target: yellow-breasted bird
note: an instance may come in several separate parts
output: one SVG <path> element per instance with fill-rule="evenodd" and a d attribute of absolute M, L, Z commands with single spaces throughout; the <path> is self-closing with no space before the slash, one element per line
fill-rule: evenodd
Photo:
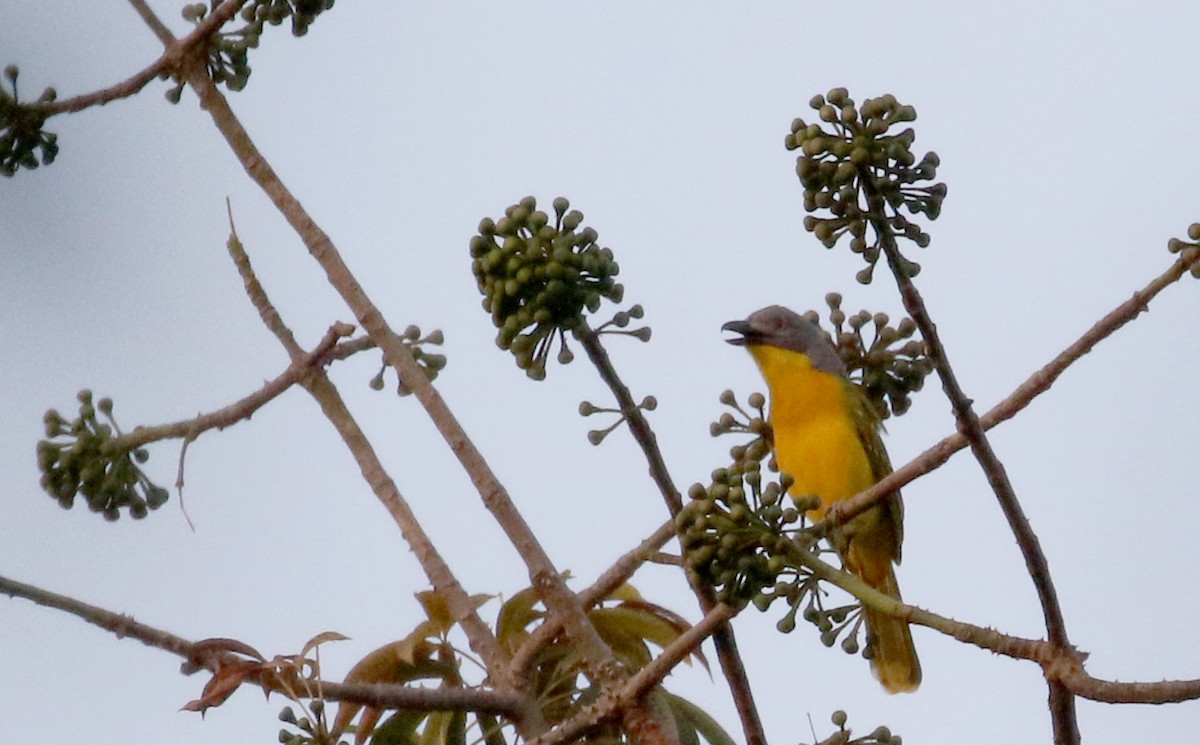
<path fill-rule="evenodd" d="M 741 335 L 727 342 L 748 348 L 758 365 L 769 389 L 774 454 L 780 470 L 794 477 L 789 492 L 795 498 L 818 495 L 821 505 L 806 514 L 814 521 L 821 519 L 830 505 L 858 494 L 891 472 L 890 461 L 880 438 L 881 422 L 862 390 L 850 380 L 835 348 L 810 321 L 782 306 L 769 306 L 750 315 L 746 320 L 728 322 L 721 328 Z M 898 491 L 845 524 L 830 537 L 845 567 L 877 590 L 901 599 L 892 564 L 901 562 L 903 504 Z M 890 693 L 914 691 L 921 681 L 921 671 L 908 623 L 863 607 L 872 671 Z"/>

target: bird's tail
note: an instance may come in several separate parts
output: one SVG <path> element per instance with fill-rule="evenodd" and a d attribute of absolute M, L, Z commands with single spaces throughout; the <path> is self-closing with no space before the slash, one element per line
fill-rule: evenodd
<path fill-rule="evenodd" d="M 905 621 L 871 609 L 863 605 L 863 615 L 867 632 L 869 654 L 872 672 L 889 693 L 911 692 L 915 690 L 921 682 L 922 674 L 909 626 Z M 876 589 L 899 600 L 901 596 L 890 558 L 879 557 L 883 561 L 866 561 L 857 566 L 847 566 Z"/>

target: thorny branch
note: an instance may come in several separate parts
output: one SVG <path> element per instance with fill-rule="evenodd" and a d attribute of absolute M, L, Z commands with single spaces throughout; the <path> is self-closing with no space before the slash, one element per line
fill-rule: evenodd
<path fill-rule="evenodd" d="M 1149 303 L 1164 289 L 1177 281 L 1200 261 L 1200 251 L 1184 253 L 1165 271 L 1103 317 L 1076 341 L 1023 382 L 1007 397 L 979 418 L 982 428 L 988 430 L 1010 419 L 1053 385 L 1067 368 L 1087 354 L 1099 343 L 1149 308 Z M 839 526 L 865 511 L 885 496 L 943 465 L 952 455 L 967 446 L 967 440 L 960 432 L 945 438 L 855 497 L 833 505 L 822 523 L 827 526 Z"/>
<path fill-rule="evenodd" d="M 959 383 L 920 293 L 912 281 L 885 216 L 885 202 L 868 170 L 860 180 L 869 206 L 869 217 L 898 286 L 903 304 L 924 338 L 927 352 L 941 380 L 943 389 L 952 406 L 959 432 L 964 436 L 983 471 L 1017 540 L 1042 608 L 1050 643 L 1064 653 L 1071 648 L 1065 623 L 1047 560 L 1036 535 L 1020 504 L 1003 464 L 992 448 L 972 404 Z M 1081 741 L 1073 698 L 1058 681 L 1048 677 L 1051 716 L 1056 745 L 1076 745 Z"/>

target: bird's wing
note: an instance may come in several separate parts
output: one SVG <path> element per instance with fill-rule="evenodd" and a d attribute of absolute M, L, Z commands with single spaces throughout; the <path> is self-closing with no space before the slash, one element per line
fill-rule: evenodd
<path fill-rule="evenodd" d="M 872 468 L 874 479 L 876 482 L 893 472 L 889 457 L 881 439 L 882 423 L 872 404 L 858 384 L 848 380 L 846 382 L 848 389 L 847 397 L 859 437 Z M 884 501 L 886 520 L 892 530 L 894 541 L 894 551 L 893 560 L 898 564 L 901 559 L 901 548 L 903 536 L 903 504 L 900 492 L 896 489 Z"/>

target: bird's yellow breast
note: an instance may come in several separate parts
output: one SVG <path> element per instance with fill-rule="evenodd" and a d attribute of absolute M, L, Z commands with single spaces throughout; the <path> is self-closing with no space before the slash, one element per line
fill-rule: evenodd
<path fill-rule="evenodd" d="M 752 346 L 750 350 L 761 370 L 770 391 L 770 418 L 774 433 L 774 450 L 779 468 L 796 479 L 789 492 L 796 498 L 812 494 L 820 497 L 823 506 L 808 513 L 810 519 L 820 520 L 830 504 L 850 497 L 875 483 L 870 463 L 859 436 L 847 398 L 847 386 L 852 384 L 841 376 L 814 369 L 808 357 L 801 353 L 768 346 Z"/>

